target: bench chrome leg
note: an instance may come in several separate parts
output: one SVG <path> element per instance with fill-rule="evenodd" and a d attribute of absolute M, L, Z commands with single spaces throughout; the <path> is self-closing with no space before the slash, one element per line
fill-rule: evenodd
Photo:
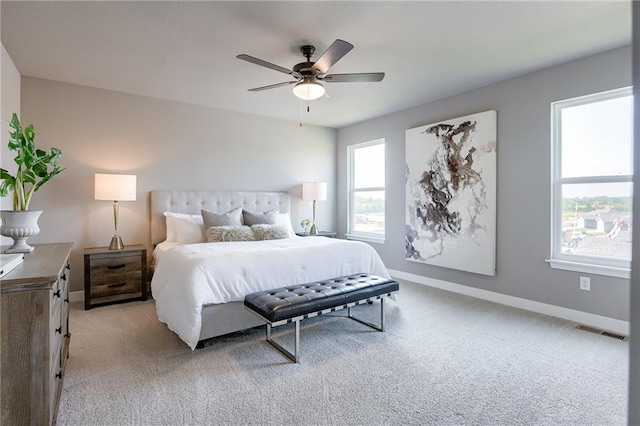
<path fill-rule="evenodd" d="M 351 311 L 351 307 L 348 307 L 347 310 L 348 317 L 356 321 L 375 329 L 379 331 L 385 331 L 384 316 L 384 307 L 385 299 L 384 297 L 380 299 L 380 324 L 379 326 L 375 324 L 369 322 L 358 318 L 352 315 Z"/>
<path fill-rule="evenodd" d="M 269 343 L 293 362 L 298 363 L 299 361 L 300 335 L 300 320 L 295 321 L 295 344 L 294 355 L 278 343 L 273 340 L 271 333 L 271 324 L 267 323 L 266 326 L 266 339 L 268 343 Z"/>

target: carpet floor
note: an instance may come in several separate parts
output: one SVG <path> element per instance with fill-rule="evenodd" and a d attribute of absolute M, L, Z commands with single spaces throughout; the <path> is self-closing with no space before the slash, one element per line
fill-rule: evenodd
<path fill-rule="evenodd" d="M 304 321 L 301 328 L 301 364 L 294 364 L 264 341 L 264 329 L 253 329 L 214 339 L 206 348 L 192 351 L 156 317 L 154 301 L 120 304 L 83 311 L 81 303 L 73 303 L 70 312 L 71 345 L 58 416 L 58 425 L 455 425 L 625 425 L 627 416 L 628 342 L 576 329 L 574 323 L 400 280 L 401 288 L 396 300 L 386 302 L 386 332 L 382 333 L 346 318 L 344 311 Z M 361 305 L 356 308 L 358 315 L 377 322 L 379 306 Z M 289 346 L 292 342 L 292 326 L 276 328 L 276 337 Z"/>

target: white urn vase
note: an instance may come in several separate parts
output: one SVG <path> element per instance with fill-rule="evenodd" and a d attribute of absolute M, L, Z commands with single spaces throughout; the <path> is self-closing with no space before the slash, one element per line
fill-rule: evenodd
<path fill-rule="evenodd" d="M 5 210 L 0 212 L 0 218 L 2 222 L 0 229 L 0 235 L 12 238 L 14 242 L 12 246 L 5 250 L 5 253 L 27 253 L 31 252 L 35 249 L 25 241 L 31 236 L 38 234 L 40 230 L 37 221 L 43 211 L 13 211 Z"/>

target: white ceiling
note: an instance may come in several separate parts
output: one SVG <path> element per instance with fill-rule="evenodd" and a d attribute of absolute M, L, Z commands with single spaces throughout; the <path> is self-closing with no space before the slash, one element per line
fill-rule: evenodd
<path fill-rule="evenodd" d="M 22 75 L 48 79 L 292 121 L 338 128 L 557 64 L 631 43 L 631 1 L 526 1 L 334 2 L 283 2 L 277 1 L 237 2 L 132 2 L 56 2 L 1 1 L 1 41 Z M 355 45 L 354 49 L 330 69 L 330 73 L 385 72 L 387 77 L 380 83 L 326 83 L 329 98 L 310 102 L 310 113 L 292 93 L 290 86 L 259 92 L 247 92 L 250 88 L 286 81 L 292 77 L 235 58 L 241 52 L 287 68 L 304 61 L 298 46 L 314 44 L 317 58 L 338 37 Z"/>

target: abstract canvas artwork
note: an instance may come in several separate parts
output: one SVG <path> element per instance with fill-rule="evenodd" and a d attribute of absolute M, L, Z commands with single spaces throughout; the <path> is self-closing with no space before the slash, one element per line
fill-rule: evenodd
<path fill-rule="evenodd" d="M 487 275 L 495 275 L 496 215 L 496 150 L 497 118 L 496 111 L 492 110 L 407 130 L 406 137 L 406 222 L 405 248 L 407 260 Z"/>

